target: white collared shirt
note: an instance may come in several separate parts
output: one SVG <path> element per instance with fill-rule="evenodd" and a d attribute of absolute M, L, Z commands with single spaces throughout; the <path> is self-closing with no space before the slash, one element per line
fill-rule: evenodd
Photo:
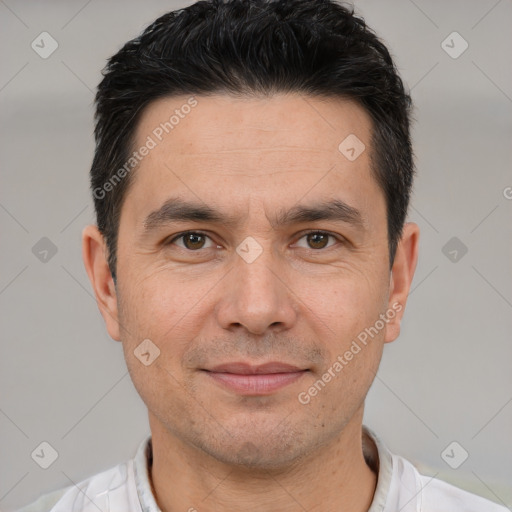
<path fill-rule="evenodd" d="M 402 457 L 392 454 L 369 427 L 363 426 L 363 451 L 368 464 L 378 473 L 377 486 L 369 512 L 508 512 L 509 509 L 434 478 L 421 475 L 411 463 Z M 17 512 L 161 512 L 152 493 L 149 472 L 152 462 L 151 435 L 141 442 L 134 458 L 89 478 L 73 486 L 46 495 Z"/>

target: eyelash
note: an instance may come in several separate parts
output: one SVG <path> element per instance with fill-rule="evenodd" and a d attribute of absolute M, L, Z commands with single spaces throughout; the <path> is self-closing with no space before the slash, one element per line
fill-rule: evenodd
<path fill-rule="evenodd" d="M 166 245 L 171 245 L 177 240 L 181 239 L 186 236 L 191 234 L 200 235 L 210 239 L 211 241 L 211 237 L 207 233 L 200 231 L 187 231 L 178 234 L 168 241 L 163 244 Z M 343 243 L 343 241 L 340 237 L 333 234 L 329 232 L 320 230 L 311 230 L 302 234 L 298 241 L 311 234 L 316 234 L 325 235 L 329 237 L 333 238 L 339 242 L 337 243 Z M 333 247 L 333 245 L 320 249 L 315 249 L 309 248 L 310 251 L 315 252 L 319 252 Z M 190 250 L 185 247 L 179 247 L 185 250 L 192 253 L 201 251 L 202 248 L 197 250 Z"/>

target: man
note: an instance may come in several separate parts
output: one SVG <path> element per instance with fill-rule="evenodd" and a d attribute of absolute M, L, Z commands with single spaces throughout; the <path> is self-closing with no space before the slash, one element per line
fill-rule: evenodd
<path fill-rule="evenodd" d="M 420 475 L 408 461 L 390 453 L 372 431 L 362 425 L 364 401 L 379 366 L 384 344 L 397 338 L 417 260 L 419 228 L 405 221 L 413 177 L 409 123 L 410 101 L 386 48 L 357 16 L 330 0 L 232 1 L 211 0 L 163 16 L 111 58 L 97 93 L 96 152 L 90 175 L 98 222 L 83 231 L 83 259 L 110 336 L 121 342 L 131 377 L 148 410 L 151 436 L 143 441 L 134 459 L 46 497 L 26 510 L 79 511 L 386 511 L 504 511 L 502 507 L 440 481 Z"/>

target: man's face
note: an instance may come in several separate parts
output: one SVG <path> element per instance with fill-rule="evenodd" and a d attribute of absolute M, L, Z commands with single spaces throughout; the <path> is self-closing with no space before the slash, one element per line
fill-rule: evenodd
<path fill-rule="evenodd" d="M 363 109 L 352 102 L 295 95 L 277 95 L 267 99 L 240 99 L 221 95 L 195 98 L 198 104 L 192 109 L 181 109 L 189 97 L 165 98 L 148 106 L 137 128 L 135 150 L 147 143 L 149 135 L 156 144 L 140 162 L 122 208 L 118 238 L 117 277 L 118 323 L 106 315 L 110 335 L 122 341 L 129 371 L 136 387 L 149 410 L 151 427 L 169 435 L 179 443 L 197 448 L 224 462 L 277 468 L 311 452 L 338 436 L 348 423 L 362 417 L 364 399 L 377 370 L 385 340 L 400 315 L 387 320 L 384 328 L 374 329 L 380 315 L 392 308 L 385 199 L 370 170 L 370 119 Z M 219 219 L 200 217 L 178 220 L 172 215 L 186 210 L 163 206 L 176 200 L 216 212 Z M 160 355 L 147 367 L 133 352 L 147 338 L 160 350 Z M 189 112 L 159 141 L 154 131 L 177 110 Z M 344 356 L 361 333 L 373 326 L 372 335 L 350 359 Z M 299 210 L 320 208 L 335 214 L 326 219 L 308 212 L 293 217 Z M 351 134 L 367 147 L 358 157 L 353 137 L 339 150 L 339 145 Z M 155 357 L 151 349 L 142 359 Z M 343 359 L 342 369 L 334 363 Z"/>

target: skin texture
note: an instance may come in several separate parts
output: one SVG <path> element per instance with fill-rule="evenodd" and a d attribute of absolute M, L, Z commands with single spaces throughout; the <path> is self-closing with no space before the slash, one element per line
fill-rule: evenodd
<path fill-rule="evenodd" d="M 407 222 L 390 272 L 385 199 L 370 170 L 371 120 L 363 109 L 351 101 L 291 94 L 262 98 L 236 98 L 226 95 L 196 96 L 197 104 L 139 163 L 122 207 L 118 240 L 117 288 L 107 266 L 105 242 L 94 225 L 83 229 L 83 259 L 110 336 L 122 343 L 131 379 L 148 408 L 154 455 L 152 478 L 155 495 L 162 510 L 311 511 L 367 511 L 375 492 L 376 477 L 363 458 L 361 434 L 364 400 L 380 363 L 384 344 L 397 338 L 417 260 L 419 228 Z M 306 370 L 293 383 L 266 395 L 243 395 L 221 385 L 203 370 L 235 360 L 256 365 L 277 360 Z M 146 233 L 143 220 L 172 196 L 215 208 L 231 218 L 231 224 L 201 221 L 169 222 Z M 360 224 L 337 220 L 316 220 L 284 225 L 276 224 L 277 215 L 297 205 L 305 205 L 338 199 L 360 212 Z M 297 397 L 317 382 L 361 333 L 392 308 L 397 314 L 305 405 Z M 188 101 L 186 96 L 160 99 L 146 109 L 138 125 L 135 148 L 142 146 L 157 126 Z M 352 133 L 367 146 L 358 158 L 351 162 L 338 149 L 339 144 Z M 145 366 L 133 353 L 143 339 L 150 339 L 161 351 L 152 364 Z M 256 240 L 263 252 L 250 264 L 235 251 L 249 236 Z M 189 229 L 205 234 L 188 242 L 176 236 Z M 308 231 L 324 230 L 333 236 L 308 237 Z"/>

